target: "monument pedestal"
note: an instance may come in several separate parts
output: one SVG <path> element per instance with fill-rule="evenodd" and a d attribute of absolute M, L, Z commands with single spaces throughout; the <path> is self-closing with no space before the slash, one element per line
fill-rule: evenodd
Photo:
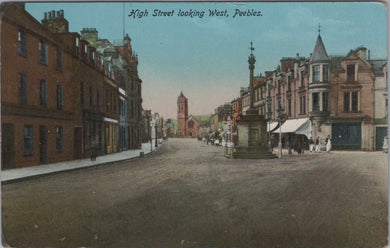
<path fill-rule="evenodd" d="M 258 115 L 258 112 L 251 111 L 247 111 L 246 115 L 243 115 L 241 119 L 237 122 L 238 136 L 238 145 L 236 146 L 231 154 L 231 157 L 237 159 L 269 159 L 276 158 L 276 155 L 272 153 L 269 149 L 267 145 L 267 136 L 266 121 L 263 116 Z"/>

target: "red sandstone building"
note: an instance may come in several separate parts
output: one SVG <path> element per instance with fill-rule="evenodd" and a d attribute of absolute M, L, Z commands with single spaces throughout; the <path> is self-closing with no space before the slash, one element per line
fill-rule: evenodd
<path fill-rule="evenodd" d="M 2 68 L 1 72 L 2 138 L 2 168 L 22 167 L 74 159 L 77 155 L 74 145 L 74 111 L 73 76 L 67 72 L 73 70 L 73 53 L 64 46 L 62 38 L 55 35 L 29 15 L 24 9 L 24 4 L 6 4 L 4 8 L 1 29 L 1 60 Z M 63 19 L 63 12 L 56 12 L 59 19 Z M 67 28 L 67 23 L 64 19 L 63 24 Z"/>
<path fill-rule="evenodd" d="M 141 92 L 141 81 L 137 74 L 138 60 L 131 50 L 129 36 L 125 37 L 123 45 L 110 46 L 108 50 L 99 51 L 99 41 L 91 39 L 91 35 L 98 32 L 93 29 L 86 30 L 82 37 L 77 33 L 71 33 L 68 29 L 68 22 L 64 17 L 64 11 L 46 12 L 41 24 L 24 10 L 24 3 L 9 3 L 4 6 L 1 28 L 1 57 L 2 69 L 1 73 L 2 135 L 2 169 L 15 168 L 78 159 L 96 154 L 104 154 L 131 148 L 138 148 L 141 142 L 140 133 L 142 103 Z"/>

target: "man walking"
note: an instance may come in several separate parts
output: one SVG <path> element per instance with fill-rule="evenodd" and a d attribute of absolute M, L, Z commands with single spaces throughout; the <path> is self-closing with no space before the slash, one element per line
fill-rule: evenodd
<path fill-rule="evenodd" d="M 319 137 L 319 135 L 316 140 L 316 144 L 315 142 L 316 146 L 315 150 L 316 148 L 315 152 L 317 153 L 320 153 L 321 151 L 321 145 Z"/>

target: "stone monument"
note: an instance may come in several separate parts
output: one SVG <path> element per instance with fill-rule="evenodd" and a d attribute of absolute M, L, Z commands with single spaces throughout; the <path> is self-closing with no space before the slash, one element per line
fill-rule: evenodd
<path fill-rule="evenodd" d="M 256 62 L 255 57 L 253 54 L 254 49 L 251 41 L 251 48 L 250 46 L 251 53 L 248 60 L 250 73 L 250 81 L 249 85 L 250 95 L 250 105 L 249 109 L 242 114 L 241 118 L 237 121 L 238 137 L 238 145 L 234 149 L 232 153 L 232 158 L 255 159 L 276 158 L 276 155 L 272 153 L 269 149 L 267 145 L 267 129 L 266 127 L 267 123 L 265 118 L 263 115 L 259 115 L 259 111 L 254 108 L 254 96 L 253 83 L 255 63 Z"/>

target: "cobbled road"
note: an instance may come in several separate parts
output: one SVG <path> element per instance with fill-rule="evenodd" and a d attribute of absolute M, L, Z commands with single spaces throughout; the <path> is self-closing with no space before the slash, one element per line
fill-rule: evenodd
<path fill-rule="evenodd" d="M 5 240 L 13 247 L 151 247 L 167 248 L 174 247 L 188 248 L 203 247 L 251 248 L 260 247 L 346 247 L 383 247 L 387 246 L 388 222 L 388 156 L 379 152 L 339 152 L 285 156 L 281 159 L 265 160 L 234 160 L 223 157 L 223 147 L 214 147 L 193 139 L 169 139 L 158 151 L 147 157 L 7 184 L 2 186 L 2 223 Z"/>

